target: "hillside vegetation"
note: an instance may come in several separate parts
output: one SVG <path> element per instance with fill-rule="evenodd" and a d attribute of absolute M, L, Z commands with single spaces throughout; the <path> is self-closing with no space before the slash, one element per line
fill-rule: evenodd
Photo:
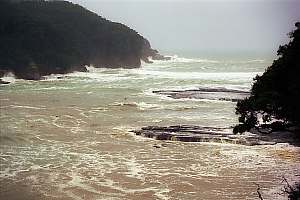
<path fill-rule="evenodd" d="M 236 112 L 239 116 L 239 121 L 241 123 L 234 128 L 234 133 L 248 131 L 253 128 L 258 130 L 261 128 L 268 128 L 272 131 L 277 130 L 281 130 L 291 126 L 299 128 L 300 122 L 300 77 L 299 79 L 300 71 L 300 23 L 297 21 L 295 30 L 288 35 L 290 35 L 291 41 L 287 44 L 278 48 L 278 57 L 273 63 L 261 76 L 257 76 L 251 90 L 251 96 L 237 103 Z"/>
<path fill-rule="evenodd" d="M 156 50 L 151 49 L 149 42 L 137 32 L 122 24 L 109 21 L 82 7 L 66 1 L 50 1 L 38 0 L 32 1 L 0 0 L 0 75 L 8 71 L 12 71 L 17 77 L 27 79 L 40 79 L 41 76 L 56 73 L 67 73 L 75 70 L 80 71 L 86 71 L 85 65 L 94 65 L 98 67 L 123 67 L 128 68 L 139 67 L 141 63 L 141 59 L 147 61 L 148 56 L 159 55 Z"/>

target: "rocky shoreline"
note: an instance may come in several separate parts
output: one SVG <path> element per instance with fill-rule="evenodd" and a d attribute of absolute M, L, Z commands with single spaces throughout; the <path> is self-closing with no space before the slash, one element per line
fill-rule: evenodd
<path fill-rule="evenodd" d="M 299 141 L 295 139 L 293 131 L 270 132 L 262 130 L 258 131 L 253 129 L 249 132 L 241 134 L 234 134 L 232 127 L 223 128 L 215 127 L 209 127 L 193 125 L 174 125 L 172 126 L 151 126 L 143 127 L 138 130 L 131 130 L 136 135 L 157 140 L 187 142 L 211 142 L 235 144 L 251 146 L 256 145 L 273 145 L 277 143 L 288 143 L 299 146 Z M 201 99 L 216 100 L 236 102 L 249 96 L 250 92 L 248 91 L 223 88 L 209 88 L 201 88 L 190 90 L 163 90 L 151 91 L 155 94 L 162 95 L 175 99 Z"/>
<path fill-rule="evenodd" d="M 150 42 L 136 31 L 125 25 L 120 23 L 110 21 L 79 5 L 66 1 L 48 1 L 44 0 L 34 1 L 7 1 L 0 1 L 1 25 L 2 25 L 0 41 L 2 48 L 0 52 L 0 78 L 9 73 L 13 73 L 16 78 L 31 80 L 40 80 L 44 76 L 52 74 L 67 74 L 75 71 L 86 72 L 87 68 L 84 66 L 89 66 L 113 68 L 137 68 L 141 66 L 141 61 L 148 63 L 152 62 L 149 58 L 153 60 L 168 60 L 172 58 L 160 54 L 159 52 L 151 47 Z"/>
<path fill-rule="evenodd" d="M 211 142 L 224 143 L 244 145 L 250 146 L 259 145 L 272 145 L 278 143 L 291 143 L 291 144 L 295 141 L 293 137 L 293 133 L 289 132 L 275 132 L 268 134 L 254 133 L 237 134 L 233 134 L 231 128 L 223 128 L 209 127 L 189 125 L 176 125 L 174 126 L 151 126 L 143 127 L 138 130 L 132 130 L 131 132 L 135 133 L 136 135 L 157 140 L 165 140 L 185 142 Z"/>

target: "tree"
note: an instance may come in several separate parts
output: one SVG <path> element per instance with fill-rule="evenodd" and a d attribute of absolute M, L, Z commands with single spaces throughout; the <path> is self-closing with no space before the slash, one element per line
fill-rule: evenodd
<path fill-rule="evenodd" d="M 250 97 L 244 99 L 238 102 L 236 108 L 236 114 L 239 115 L 239 124 L 234 127 L 234 133 L 249 131 L 250 129 L 254 128 L 259 130 L 262 127 L 268 127 L 273 130 L 277 130 L 285 127 L 289 125 L 296 126 L 300 126 L 300 77 L 299 79 L 300 71 L 300 22 L 295 23 L 296 29 L 289 34 L 291 41 L 287 44 L 283 46 L 280 46 L 277 52 L 278 58 L 272 62 L 274 63 L 260 76 L 256 76 L 255 81 L 252 87 Z"/>

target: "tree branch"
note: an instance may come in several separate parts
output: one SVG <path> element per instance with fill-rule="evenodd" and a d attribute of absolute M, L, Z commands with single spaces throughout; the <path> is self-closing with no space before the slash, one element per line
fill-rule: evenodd
<path fill-rule="evenodd" d="M 257 187 L 257 193 L 260 200 L 264 200 L 260 192 L 260 185 L 256 183 L 255 184 Z"/>

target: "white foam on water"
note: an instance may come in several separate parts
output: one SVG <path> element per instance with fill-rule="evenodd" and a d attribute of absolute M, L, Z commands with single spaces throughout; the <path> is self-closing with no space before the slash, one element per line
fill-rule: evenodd
<path fill-rule="evenodd" d="M 125 163 L 127 167 L 128 170 L 127 175 L 129 177 L 136 178 L 142 180 L 144 180 L 145 179 L 143 173 L 145 170 L 143 166 L 144 165 L 139 164 L 135 158 L 136 157 L 131 157 L 133 158 L 128 159 Z"/>
<path fill-rule="evenodd" d="M 162 101 L 179 102 L 198 102 L 209 103 L 228 104 L 230 103 L 231 104 L 235 102 L 221 100 L 217 99 L 205 99 L 187 98 L 177 98 L 168 97 L 167 95 L 155 93 L 147 91 L 146 93 L 145 91 L 145 95 L 159 98 Z M 188 109 L 192 107 L 185 107 L 182 109 L 186 108 Z M 178 110 L 176 107 L 175 110 Z M 194 108 L 196 108 L 195 106 Z"/>
<path fill-rule="evenodd" d="M 162 109 L 163 107 L 163 106 L 158 104 L 154 104 L 143 102 L 138 102 L 140 103 L 136 103 L 139 109 L 142 110 L 149 110 Z"/>
<path fill-rule="evenodd" d="M 169 200 L 170 198 L 168 195 L 169 191 L 170 192 L 172 191 L 167 188 L 164 188 L 160 190 L 155 193 L 155 197 L 156 195 L 158 199 L 165 200 Z"/>
<path fill-rule="evenodd" d="M 1 145 L 1 164 L 0 179 L 20 180 L 19 172 L 33 181 L 42 189 L 58 185 L 62 195 L 79 200 L 84 199 L 84 191 L 97 194 L 103 199 L 125 199 L 126 195 L 135 193 L 139 194 L 148 192 L 155 195 L 156 199 L 171 199 L 177 191 L 172 189 L 171 183 L 165 180 L 165 176 L 173 177 L 177 180 L 200 181 L 210 176 L 213 180 L 224 179 L 236 180 L 240 179 L 231 175 L 224 175 L 224 170 L 233 171 L 238 175 L 246 177 L 257 176 L 257 172 L 266 172 L 273 180 L 277 172 L 269 172 L 275 167 L 285 173 L 290 173 L 289 168 L 295 170 L 300 165 L 274 158 L 267 152 L 271 149 L 277 149 L 293 148 L 285 145 L 250 147 L 245 147 L 240 145 L 215 143 L 200 143 L 184 144 L 173 141 L 167 142 L 167 146 L 159 145 L 165 142 L 157 141 L 149 138 L 139 137 L 128 131 L 138 129 L 146 124 L 163 123 L 175 123 L 185 121 L 195 124 L 207 120 L 213 120 L 215 126 L 220 126 L 226 120 L 219 113 L 227 112 L 222 110 L 228 102 L 211 100 L 175 99 L 152 93 L 153 90 L 176 90 L 197 89 L 201 87 L 234 89 L 246 91 L 250 88 L 252 78 L 258 72 L 208 73 L 198 70 L 197 66 L 188 63 L 203 63 L 209 70 L 210 64 L 222 64 L 213 60 L 189 59 L 175 57 L 168 61 L 154 61 L 154 64 L 147 64 L 139 69 L 113 69 L 88 67 L 88 72 L 75 72 L 70 74 L 48 76 L 42 84 L 35 82 L 26 82 L 19 87 L 23 90 L 28 84 L 32 88 L 45 90 L 76 89 L 85 90 L 86 104 L 74 107 L 63 105 L 63 100 L 58 104 L 66 110 L 58 111 L 51 107 L 49 117 L 45 111 L 46 107 L 28 104 L 15 107 L 3 107 L 3 109 L 18 108 L 16 112 L 22 123 L 16 123 L 10 115 L 3 115 L 11 120 L 15 126 L 12 132 L 17 131 L 36 139 L 27 144 L 9 146 Z M 108 88 L 122 89 L 121 93 L 116 92 L 109 102 L 104 101 L 100 98 L 90 101 L 93 96 L 88 94 L 102 94 L 102 87 L 109 92 Z M 198 109 L 202 107 L 206 109 L 217 104 L 222 104 L 216 113 L 212 116 L 206 113 L 202 113 Z M 43 127 L 36 132 L 31 132 L 23 121 L 27 117 L 31 123 L 38 123 L 36 128 Z M 124 110 L 130 112 L 130 118 L 119 121 L 113 115 L 123 114 Z M 61 132 L 56 130 L 64 130 L 72 137 L 72 141 L 60 137 Z M 181 72 L 175 70 L 179 62 L 181 71 L 188 64 L 189 70 Z M 98 186 L 108 187 L 110 192 L 97 191 Z M 122 97 L 125 90 L 131 99 L 126 102 Z M 190 109 L 188 115 L 182 115 L 181 109 Z M 64 112 L 73 114 L 56 117 L 57 113 Z M 89 130 L 91 123 L 97 124 L 96 130 Z M 105 127 L 111 122 L 120 126 Z M 40 111 L 39 115 L 29 115 L 31 110 L 35 113 Z M 24 115 L 20 112 L 20 108 L 27 109 Z M 85 130 L 86 135 L 75 135 Z M 217 192 L 224 191 L 225 187 L 218 188 Z M 156 143 L 162 148 L 153 148 Z M 80 195 L 76 189 L 83 190 Z M 131 185 L 128 181 L 137 181 Z M 70 94 L 81 94 L 76 91 Z M 73 88 L 73 84 L 80 85 Z M 124 107 L 133 109 L 119 109 Z M 130 122 L 132 116 L 135 121 Z M 130 134 L 134 137 L 125 137 Z M 38 91 L 33 94 L 40 95 Z M 176 120 L 179 116 L 184 118 Z M 259 63 L 261 61 L 250 61 Z"/>
<path fill-rule="evenodd" d="M 44 110 L 47 108 L 43 107 L 38 107 L 23 105 L 12 105 L 9 107 L 16 108 L 30 109 L 37 110 Z"/>
<path fill-rule="evenodd" d="M 117 131 L 121 133 L 130 133 L 130 131 L 135 129 L 137 127 L 131 126 L 116 126 L 112 128 L 112 129 Z"/>
<path fill-rule="evenodd" d="M 51 74 L 46 76 L 45 77 L 44 75 L 40 81 L 44 82 L 47 81 L 57 81 L 61 79 L 63 79 L 67 76 L 64 74 Z"/>
<path fill-rule="evenodd" d="M 110 106 L 119 107 L 120 105 L 120 107 L 124 106 L 133 107 L 137 107 L 138 106 L 136 102 L 115 102 L 108 105 Z"/>
<path fill-rule="evenodd" d="M 18 172 L 17 171 L 13 171 L 13 169 L 9 167 L 8 167 L 4 169 L 1 167 L 0 176 L 0 178 L 2 178 L 15 177 L 16 176 Z"/>
<path fill-rule="evenodd" d="M 70 115 L 64 115 L 60 116 L 52 116 L 52 125 L 58 127 L 58 128 L 69 129 L 72 133 L 76 134 L 82 131 L 86 131 L 82 128 L 82 124 L 86 124 L 87 123 L 83 120 Z"/>
<path fill-rule="evenodd" d="M 94 107 L 87 110 L 84 110 L 78 107 L 72 107 L 72 109 L 78 111 L 80 116 L 85 117 L 83 118 L 88 118 L 92 115 L 94 115 L 98 113 L 102 113 L 108 111 L 109 108 L 108 107 L 104 107 L 98 106 L 100 107 Z M 86 122 L 82 120 L 82 123 L 86 123 Z"/>
<path fill-rule="evenodd" d="M 40 91 L 47 90 L 45 91 L 51 90 L 55 90 L 53 91 L 58 90 L 71 90 L 76 88 L 77 87 L 63 86 L 53 86 L 49 87 L 45 87 L 33 88 L 31 90 L 36 91 Z"/>
<path fill-rule="evenodd" d="M 142 102 L 115 102 L 111 104 L 109 104 L 109 106 L 120 107 L 132 107 L 137 108 L 142 111 L 149 110 L 153 110 L 164 109 L 164 106 L 159 104 L 150 103 Z"/>
<path fill-rule="evenodd" d="M 75 173 L 73 173 L 70 175 L 72 178 L 72 180 L 67 183 L 67 185 L 72 187 L 75 186 L 73 187 L 78 187 L 83 189 L 89 192 L 91 192 L 96 194 L 100 194 L 102 193 L 98 191 L 92 187 L 87 184 L 84 184 L 83 181 L 80 176 Z"/>
<path fill-rule="evenodd" d="M 177 55 L 174 55 L 170 56 L 165 56 L 171 58 L 168 60 L 153 60 L 150 56 L 149 60 L 153 62 L 154 64 L 167 63 L 218 63 L 221 61 L 213 60 L 206 59 L 194 58 L 188 58 L 180 57 Z"/>
<path fill-rule="evenodd" d="M 144 70 L 140 70 L 139 73 L 140 74 L 147 76 L 158 78 L 166 78 L 184 80 L 188 80 L 195 79 L 200 80 L 198 79 L 205 80 L 212 80 L 216 81 L 220 80 L 237 81 L 235 82 L 242 81 L 251 81 L 256 75 L 260 73 L 261 72 L 215 72 L 217 73 L 209 72 L 178 72 L 164 71 Z"/>
<path fill-rule="evenodd" d="M 111 74 L 93 73 L 80 72 L 76 72 L 68 75 L 70 77 L 87 78 L 91 80 L 82 80 L 80 81 L 90 82 L 94 82 L 94 81 L 107 83 L 124 80 L 128 80 L 130 77 L 123 76 L 122 74 Z"/>
<path fill-rule="evenodd" d="M 3 81 L 11 83 L 15 83 L 16 82 L 16 78 L 14 74 L 10 72 L 5 74 L 4 75 L 1 79 Z"/>
<path fill-rule="evenodd" d="M 266 60 L 262 59 L 252 59 L 254 60 L 249 60 L 244 62 L 251 63 L 258 63 L 256 62 L 261 63 L 266 62 Z"/>
<path fill-rule="evenodd" d="M 48 75 L 50 76 L 45 76 L 43 81 L 64 81 L 69 80 L 83 82 L 88 82 L 86 83 L 98 81 L 99 82 L 103 82 L 107 83 L 116 81 L 125 80 L 129 78 L 130 77 L 126 77 L 126 74 L 130 74 L 130 72 L 128 72 L 128 69 L 118 69 L 102 68 L 88 67 L 88 72 L 74 72 L 67 74 L 62 75 L 58 74 Z M 51 89 L 55 89 L 55 87 L 58 89 L 64 89 L 63 85 L 59 87 L 57 86 L 54 87 L 50 88 Z"/>
<path fill-rule="evenodd" d="M 97 72 L 101 72 L 109 70 L 106 68 L 97 68 L 91 65 L 92 66 L 86 66 L 88 72 L 92 72 L 90 73 Z"/>

